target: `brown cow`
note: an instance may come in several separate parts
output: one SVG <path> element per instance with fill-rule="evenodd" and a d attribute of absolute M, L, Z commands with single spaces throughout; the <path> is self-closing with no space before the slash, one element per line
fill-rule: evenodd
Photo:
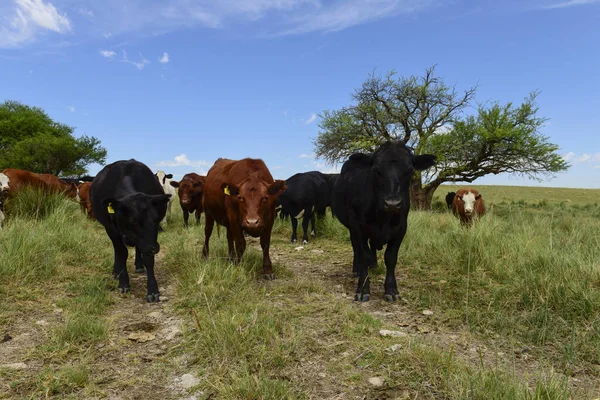
<path fill-rule="evenodd" d="M 208 258 L 209 248 L 209 241 L 215 222 L 227 228 L 228 251 L 230 260 L 236 263 L 240 262 L 246 247 L 244 231 L 253 237 L 260 237 L 260 242 L 263 253 L 263 272 L 265 279 L 274 279 L 271 261 L 269 256 L 270 238 L 275 216 L 275 210 L 277 198 L 286 188 L 284 180 L 275 180 L 262 160 L 248 158 L 237 161 L 219 158 L 208 172 L 205 180 L 203 201 L 205 213 L 205 241 L 203 251 L 203 256 Z"/>
<path fill-rule="evenodd" d="M 81 208 L 84 213 L 87 213 L 88 218 L 95 219 L 95 217 L 92 209 L 91 202 L 90 194 L 92 182 L 82 182 L 77 188 L 77 196 L 76 198 L 79 203 Z"/>
<path fill-rule="evenodd" d="M 206 178 L 195 173 L 187 173 L 179 182 L 175 181 L 171 181 L 169 182 L 171 186 L 178 189 L 178 194 L 180 205 L 183 211 L 184 225 L 187 229 L 188 225 L 189 214 L 195 212 L 196 222 L 198 226 L 203 210 L 203 206 L 202 201 L 204 186 Z"/>
<path fill-rule="evenodd" d="M 459 217 L 460 221 L 465 224 L 473 222 L 475 218 L 485 215 L 485 207 L 483 199 L 481 195 L 477 190 L 470 188 L 464 188 L 457 191 L 452 204 L 452 208 L 453 214 Z"/>
<path fill-rule="evenodd" d="M 73 183 L 67 183 L 62 181 L 56 176 L 49 174 L 39 174 L 24 170 L 14 169 L 5 169 L 1 172 L 8 178 L 8 194 L 12 196 L 23 188 L 29 186 L 39 188 L 54 193 L 64 193 L 70 197 L 75 198 L 77 193 L 77 186 Z"/>

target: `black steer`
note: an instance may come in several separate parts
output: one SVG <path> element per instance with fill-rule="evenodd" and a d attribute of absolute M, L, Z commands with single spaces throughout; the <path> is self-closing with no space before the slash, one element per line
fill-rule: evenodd
<path fill-rule="evenodd" d="M 456 192 L 448 192 L 446 196 L 445 195 L 445 200 L 447 204 L 448 209 L 451 209 L 452 207 L 453 202 L 456 195 Z"/>
<path fill-rule="evenodd" d="M 414 156 L 403 142 L 387 142 L 371 154 L 353 154 L 343 165 L 340 177 L 335 184 L 332 196 L 332 208 L 340 222 L 349 229 L 354 254 L 353 270 L 359 277 L 355 300 L 360 301 L 368 301 L 370 297 L 370 287 L 368 268 L 376 263 L 376 251 L 382 249 L 387 244 L 385 254 L 386 276 L 384 285 L 386 301 L 394 301 L 399 299 L 395 273 L 399 248 L 407 229 L 407 219 L 410 205 L 409 194 L 410 181 L 415 170 L 422 170 L 431 167 L 435 161 L 435 155 L 424 155 Z"/>
<path fill-rule="evenodd" d="M 113 244 L 114 250 L 114 261 L 113 276 L 119 280 L 119 291 L 126 294 L 130 289 L 129 278 L 126 268 L 126 262 L 128 255 L 127 246 L 135 247 L 135 264 L 136 272 L 143 273 L 145 268 L 147 275 L 147 302 L 159 302 L 159 290 L 154 274 L 154 256 L 161 250 L 157 240 L 160 222 L 166 214 L 167 203 L 171 195 L 164 194 L 162 187 L 155 177 L 152 171 L 145 165 L 132 159 L 127 161 L 118 161 L 106 166 L 94 179 L 91 188 L 91 200 L 93 212 L 97 219 L 104 227 Z"/>
<path fill-rule="evenodd" d="M 281 208 L 281 217 L 291 216 L 292 228 L 292 232 L 291 243 L 297 242 L 297 227 L 298 223 L 297 219 L 302 218 L 303 238 L 303 244 L 308 243 L 308 226 L 310 220 L 312 227 L 311 236 L 316 237 L 315 224 L 315 213 L 324 216 L 326 207 L 330 205 L 331 191 L 328 178 L 323 173 L 316 171 L 295 174 L 286 180 L 287 190 L 279 196 L 278 203 Z"/>

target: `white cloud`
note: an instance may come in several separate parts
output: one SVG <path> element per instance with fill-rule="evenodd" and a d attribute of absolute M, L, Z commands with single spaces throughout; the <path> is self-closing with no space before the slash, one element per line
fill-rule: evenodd
<path fill-rule="evenodd" d="M 580 164 L 587 163 L 591 161 L 596 162 L 600 162 L 600 152 L 592 154 L 585 153 L 578 155 L 573 152 L 568 152 L 561 157 L 566 161 L 575 164 Z"/>
<path fill-rule="evenodd" d="M 317 117 L 315 113 L 312 113 L 310 117 L 306 120 L 304 122 L 305 126 L 306 125 L 313 123 L 316 119 Z"/>
<path fill-rule="evenodd" d="M 110 38 L 112 35 L 112 33 L 108 32 L 103 34 L 104 38 Z"/>
<path fill-rule="evenodd" d="M 125 50 L 122 50 L 122 56 L 121 61 L 135 66 L 140 70 L 142 70 L 145 66 L 146 65 L 150 63 L 150 61 L 144 58 L 142 54 L 140 52 L 139 55 L 141 59 L 141 60 L 137 62 L 132 61 L 128 59 L 127 54 Z"/>
<path fill-rule="evenodd" d="M 82 8 L 79 8 L 78 13 L 83 16 L 89 18 L 93 18 L 95 14 L 94 13 L 93 11 L 88 9 L 84 7 L 80 7 Z"/>
<path fill-rule="evenodd" d="M 324 163 L 319 162 L 315 160 L 312 161 L 312 166 L 318 170 L 319 172 L 326 173 L 340 173 L 341 169 L 341 165 L 328 165 Z"/>
<path fill-rule="evenodd" d="M 113 51 L 105 50 L 101 50 L 100 53 L 103 57 L 111 59 L 117 54 Z"/>
<path fill-rule="evenodd" d="M 580 156 L 574 158 L 573 161 L 575 163 L 584 163 L 588 161 L 593 157 L 586 153 L 585 153 Z"/>
<path fill-rule="evenodd" d="M 75 107 L 71 105 L 66 107 L 68 108 L 67 109 L 72 113 L 76 112 L 75 111 Z"/>
<path fill-rule="evenodd" d="M 314 156 L 305 153 L 300 155 L 299 154 L 298 158 L 311 158 Z"/>
<path fill-rule="evenodd" d="M 169 63 L 169 57 L 168 53 L 164 52 L 162 57 L 159 60 L 159 62 L 164 64 Z"/>
<path fill-rule="evenodd" d="M 549 9 L 555 9 L 566 8 L 574 6 L 588 5 L 590 4 L 599 3 L 600 1 L 600 0 L 568 0 L 570 1 L 559 2 L 561 3 L 556 3 L 551 5 L 545 6 L 542 8 Z"/>
<path fill-rule="evenodd" d="M 61 14 L 52 3 L 41 0 L 14 0 L 14 7 L 0 6 L 0 12 L 3 17 L 0 21 L 0 47 L 16 47 L 31 42 L 41 33 L 46 31 L 50 31 L 63 34 L 71 31 L 71 24 L 66 14 Z"/>
<path fill-rule="evenodd" d="M 206 167 L 212 165 L 206 161 L 202 160 L 190 160 L 184 153 L 174 157 L 174 160 L 166 161 L 162 161 L 156 164 L 157 167 L 175 167 L 186 166 L 198 168 L 199 167 Z"/>

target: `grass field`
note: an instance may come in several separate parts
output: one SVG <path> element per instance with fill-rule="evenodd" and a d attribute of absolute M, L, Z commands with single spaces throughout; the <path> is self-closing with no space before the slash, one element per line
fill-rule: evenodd
<path fill-rule="evenodd" d="M 318 237 L 305 246 L 288 243 L 292 232 L 288 222 L 276 221 L 271 248 L 277 280 L 262 281 L 260 248 L 256 239 L 250 239 L 244 262 L 236 267 L 227 262 L 224 230 L 213 235 L 210 260 L 202 260 L 203 226 L 184 229 L 178 207 L 160 241 L 162 249 L 157 260 L 157 278 L 165 301 L 158 304 L 145 304 L 145 277 L 132 277 L 132 295 L 119 295 L 111 278 L 112 245 L 100 225 L 85 218 L 71 200 L 57 199 L 43 202 L 35 213 L 30 212 L 35 195 L 15 205 L 0 236 L 0 338 L 0 398 L 128 398 L 314 399 L 594 399 L 600 395 L 600 190 L 478 186 L 490 211 L 474 228 L 466 229 L 438 203 L 437 212 L 410 212 L 408 233 L 401 247 L 397 272 L 402 301 L 394 305 L 383 301 L 384 261 L 372 273 L 372 301 L 358 304 L 352 300 L 356 283 L 351 274 L 352 253 L 346 230 L 332 217 L 318 223 Z M 441 200 L 451 187 L 442 187 L 435 198 Z M 393 338 L 379 334 L 382 329 L 398 332 Z"/>

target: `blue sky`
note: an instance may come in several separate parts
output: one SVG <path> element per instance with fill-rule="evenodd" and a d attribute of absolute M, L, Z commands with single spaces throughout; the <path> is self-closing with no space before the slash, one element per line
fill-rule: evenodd
<path fill-rule="evenodd" d="M 572 165 L 569 171 L 543 183 L 506 175 L 482 178 L 474 183 L 596 188 L 600 185 L 600 0 L 245 0 L 100 0 L 0 0 L 0 101 L 15 100 L 44 108 L 54 119 L 76 127 L 76 133 L 96 136 L 109 151 L 109 161 L 136 158 L 155 170 L 162 169 L 179 177 L 190 171 L 205 172 L 217 157 L 238 158 L 249 156 L 264 159 L 275 177 L 284 179 L 297 172 L 318 169 L 327 171 L 333 168 L 313 158 L 312 139 L 318 135 L 319 111 L 350 105 L 352 92 L 375 70 L 382 73 L 392 69 L 403 75 L 422 74 L 426 68 L 436 64 L 438 74 L 460 90 L 478 84 L 477 101 L 521 102 L 531 90 L 539 90 L 540 115 L 551 119 L 543 131 Z M 92 166 L 92 174 L 101 166 Z"/>

